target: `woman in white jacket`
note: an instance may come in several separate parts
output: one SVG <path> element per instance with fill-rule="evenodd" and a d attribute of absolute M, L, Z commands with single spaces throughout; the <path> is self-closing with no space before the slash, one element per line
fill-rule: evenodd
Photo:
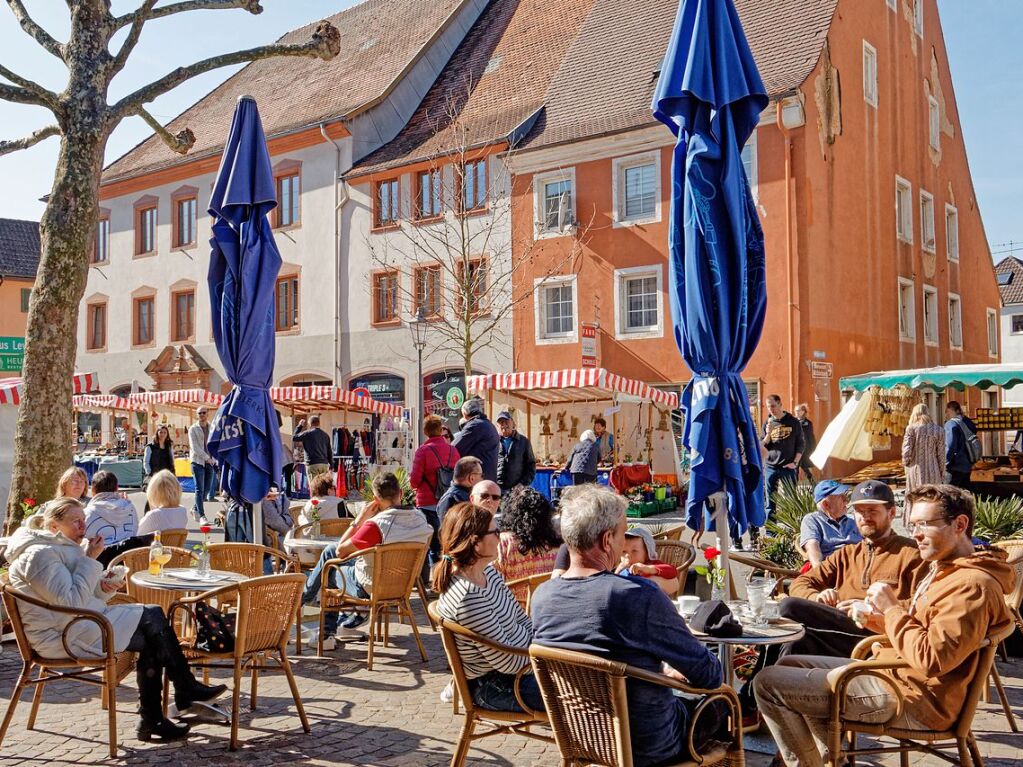
<path fill-rule="evenodd" d="M 101 612 L 113 626 L 115 652 L 137 651 L 137 681 L 139 690 L 140 716 L 136 731 L 139 738 L 148 741 L 154 736 L 167 740 L 184 737 L 189 731 L 188 724 L 177 724 L 163 717 L 162 698 L 162 679 L 165 670 L 174 686 L 176 703 L 180 711 L 194 703 L 212 700 L 225 691 L 226 685 L 207 686 L 198 682 L 192 674 L 173 630 L 159 606 L 126 604 L 108 605 L 107 601 L 117 588 L 117 582 L 103 580 L 104 569 L 96 559 L 104 547 L 101 535 L 85 541 L 85 517 L 83 508 L 77 499 L 62 497 L 47 504 L 12 535 L 5 555 L 10 562 L 9 579 L 13 588 L 53 605 Z M 66 656 L 62 638 L 67 628 L 67 645 L 76 656 L 102 656 L 101 636 L 97 625 L 83 620 L 68 629 L 72 616 L 25 604 L 23 614 L 27 637 L 34 649 L 46 658 Z"/>

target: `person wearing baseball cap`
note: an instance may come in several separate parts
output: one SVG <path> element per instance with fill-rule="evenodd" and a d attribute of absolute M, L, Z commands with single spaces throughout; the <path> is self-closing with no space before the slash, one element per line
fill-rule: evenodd
<path fill-rule="evenodd" d="M 496 420 L 500 438 L 497 468 L 497 483 L 505 494 L 518 485 L 531 485 L 535 477 L 536 460 L 529 438 L 517 432 L 516 424 L 509 411 L 505 410 L 498 413 Z"/>
<path fill-rule="evenodd" d="M 482 400 L 474 396 L 463 403 L 461 411 L 464 421 L 452 444 L 458 451 L 461 457 L 476 457 L 482 465 L 483 478 L 497 482 L 497 473 L 499 446 L 499 435 L 494 425 L 485 414 Z"/>
<path fill-rule="evenodd" d="M 847 494 L 850 487 L 834 480 L 824 480 L 816 484 L 814 491 L 814 500 L 818 509 L 804 517 L 801 525 L 799 544 L 804 551 L 811 566 L 816 567 L 826 558 L 845 545 L 859 542 L 862 538 L 853 519 L 847 512 Z"/>

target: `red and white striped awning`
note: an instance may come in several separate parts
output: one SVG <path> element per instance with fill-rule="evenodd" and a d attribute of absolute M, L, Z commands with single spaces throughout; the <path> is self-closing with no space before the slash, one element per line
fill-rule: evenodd
<path fill-rule="evenodd" d="M 73 408 L 80 411 L 98 411 L 102 410 L 119 411 L 142 411 L 146 409 L 144 404 L 130 401 L 126 398 L 108 394 L 106 395 L 100 394 L 98 395 L 77 395 L 73 397 Z"/>
<path fill-rule="evenodd" d="M 202 405 L 219 406 L 224 399 L 222 395 L 196 388 L 191 389 L 160 391 L 140 392 L 129 394 L 126 399 L 129 403 L 141 405 L 143 410 L 147 405 L 173 405 L 195 409 Z"/>
<path fill-rule="evenodd" d="M 403 406 L 358 395 L 348 390 L 330 386 L 313 386 L 309 387 L 272 387 L 269 394 L 275 405 L 283 406 L 296 411 L 305 413 L 323 410 L 332 410 L 349 409 L 380 414 L 385 416 L 402 417 Z"/>
<path fill-rule="evenodd" d="M 484 392 L 489 390 L 513 393 L 520 391 L 532 391 L 529 398 L 541 404 L 548 404 L 610 399 L 617 393 L 674 409 L 678 407 L 678 396 L 674 393 L 661 391 L 643 382 L 611 373 L 602 368 L 587 368 L 551 371 L 529 371 L 469 376 L 467 383 L 468 392 Z"/>
<path fill-rule="evenodd" d="M 0 379 L 0 404 L 19 405 L 24 394 L 24 383 L 22 378 L 18 377 Z M 75 372 L 72 381 L 73 394 L 78 395 L 98 389 L 98 375 L 93 372 Z"/>

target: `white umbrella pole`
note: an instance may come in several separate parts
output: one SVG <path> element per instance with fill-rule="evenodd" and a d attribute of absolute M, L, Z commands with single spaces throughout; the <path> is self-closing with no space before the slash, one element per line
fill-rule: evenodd
<path fill-rule="evenodd" d="M 721 551 L 720 558 L 720 564 L 724 571 L 724 592 L 727 600 L 731 596 L 730 583 L 730 570 L 728 556 L 730 541 L 728 518 L 727 496 L 722 490 L 712 494 L 708 499 L 713 510 L 712 515 L 715 521 L 716 547 Z"/>
<path fill-rule="evenodd" d="M 252 504 L 253 543 L 263 544 L 263 523 L 262 500 Z"/>

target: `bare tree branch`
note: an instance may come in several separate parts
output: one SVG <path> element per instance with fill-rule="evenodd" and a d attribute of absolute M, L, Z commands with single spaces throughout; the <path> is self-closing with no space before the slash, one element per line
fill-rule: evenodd
<path fill-rule="evenodd" d="M 165 128 L 145 109 L 140 106 L 136 109 L 135 114 L 142 118 L 164 142 L 171 150 L 179 154 L 186 154 L 195 144 L 195 135 L 190 129 L 186 128 L 174 136 Z"/>
<path fill-rule="evenodd" d="M 223 67 L 277 56 L 313 56 L 328 60 L 340 53 L 340 35 L 336 28 L 327 22 L 321 22 L 307 43 L 292 45 L 273 44 L 213 57 L 175 70 L 164 77 L 128 95 L 115 104 L 111 111 L 116 117 L 136 113 L 139 106 L 150 102 L 184 82 L 201 74 Z"/>
<path fill-rule="evenodd" d="M 0 100 L 16 103 L 36 105 L 53 109 L 45 98 L 40 96 L 28 88 L 0 83 Z"/>
<path fill-rule="evenodd" d="M 0 141 L 0 156 L 16 151 L 28 148 L 53 135 L 61 135 L 62 131 L 57 125 L 51 125 L 36 131 L 26 137 L 20 139 L 7 141 Z"/>
<path fill-rule="evenodd" d="M 21 76 L 0 64 L 0 77 L 5 78 L 15 85 L 36 95 L 39 99 L 38 103 L 44 104 L 52 109 L 56 104 L 59 97 L 56 94 L 44 88 L 33 81 Z"/>
<path fill-rule="evenodd" d="M 143 6 L 136 11 L 125 41 L 113 61 L 111 67 L 111 76 L 121 71 L 127 62 L 129 56 L 136 46 L 141 35 L 148 14 L 159 0 L 145 0 Z"/>
<path fill-rule="evenodd" d="M 57 58 L 64 59 L 64 46 L 55 39 L 32 19 L 25 8 L 21 0 L 7 0 L 8 5 L 24 31 L 35 40 L 46 50 Z"/>
<path fill-rule="evenodd" d="M 184 12 L 195 10 L 221 10 L 242 8 L 254 15 L 260 14 L 263 10 L 260 0 L 184 0 L 157 8 L 148 8 L 144 6 L 132 13 L 115 18 L 115 28 L 119 29 L 130 24 L 134 24 L 138 21 L 144 22 L 153 19 L 157 19 Z"/>

